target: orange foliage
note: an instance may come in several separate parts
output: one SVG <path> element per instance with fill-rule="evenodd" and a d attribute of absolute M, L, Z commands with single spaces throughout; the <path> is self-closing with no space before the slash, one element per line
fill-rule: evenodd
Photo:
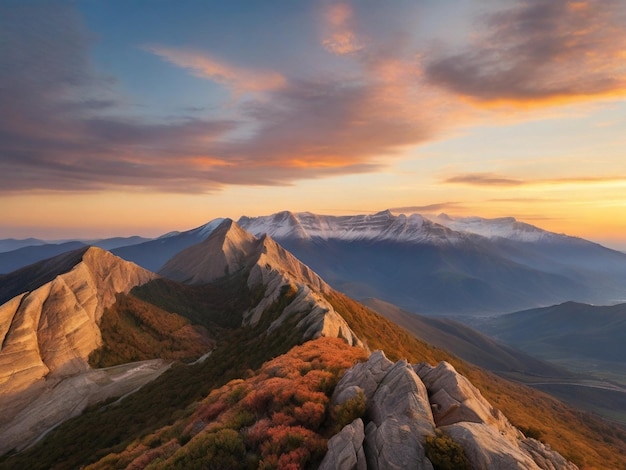
<path fill-rule="evenodd" d="M 172 442 L 155 449 L 137 448 L 132 453 L 135 464 L 151 462 L 157 455 L 163 459 L 155 468 L 167 468 L 176 458 L 178 463 L 193 459 L 193 451 L 185 456 L 187 443 L 201 442 L 207 435 L 227 429 L 236 431 L 245 446 L 247 453 L 255 458 L 259 468 L 299 469 L 319 463 L 326 451 L 327 437 L 336 428 L 328 420 L 330 415 L 329 397 L 343 372 L 357 362 L 367 359 L 366 351 L 348 345 L 342 340 L 334 338 L 321 338 L 293 348 L 288 353 L 265 363 L 255 375 L 245 380 L 241 379 L 234 380 L 211 392 L 196 408 L 190 416 L 176 425 L 182 432 L 174 443 L 182 446 L 172 458 Z M 164 427 L 163 434 L 168 433 Z"/>

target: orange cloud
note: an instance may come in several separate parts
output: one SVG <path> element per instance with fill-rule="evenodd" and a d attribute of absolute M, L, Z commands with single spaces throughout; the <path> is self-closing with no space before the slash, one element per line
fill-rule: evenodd
<path fill-rule="evenodd" d="M 626 46 L 626 12 L 621 1 L 611 0 L 600 3 L 585 1 L 572 2 L 565 0 L 536 0 L 524 2 L 486 17 L 482 32 L 475 36 L 471 44 L 453 53 L 431 56 L 426 60 L 425 75 L 430 82 L 451 91 L 476 105 L 489 107 L 509 105 L 525 107 L 550 106 L 597 99 L 626 97 L 626 68 L 623 57 Z"/>
<path fill-rule="evenodd" d="M 591 176 L 569 177 L 553 178 L 526 180 L 499 175 L 491 173 L 466 173 L 446 178 L 442 181 L 443 183 L 462 184 L 487 187 L 495 186 L 499 187 L 504 186 L 508 186 L 512 187 L 519 186 L 560 185 L 587 185 L 610 184 L 626 184 L 626 175 L 610 176 Z"/>
<path fill-rule="evenodd" d="M 286 81 L 282 75 L 276 72 L 254 70 L 237 67 L 220 61 L 206 54 L 191 50 L 158 46 L 150 46 L 145 49 L 170 63 L 190 70 L 194 76 L 208 79 L 227 86 L 237 93 L 254 92 L 259 92 L 276 89 L 285 85 Z"/>
<path fill-rule="evenodd" d="M 348 3 L 337 3 L 330 6 L 327 10 L 325 16 L 327 34 L 322 43 L 325 48 L 330 52 L 337 55 L 345 55 L 357 52 L 363 48 L 363 46 L 358 39 L 352 27 L 353 9 Z"/>
<path fill-rule="evenodd" d="M 479 186 L 517 186 L 526 184 L 524 181 L 516 179 L 493 174 L 491 173 L 470 173 L 449 177 L 442 182 L 447 183 L 456 183 Z"/>

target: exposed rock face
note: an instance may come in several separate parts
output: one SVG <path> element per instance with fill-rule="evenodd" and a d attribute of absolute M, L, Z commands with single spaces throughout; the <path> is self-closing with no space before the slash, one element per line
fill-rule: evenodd
<path fill-rule="evenodd" d="M 517 436 L 519 432 L 511 426 L 501 412 L 490 405 L 482 396 L 479 390 L 463 376 L 457 373 L 453 366 L 446 362 L 441 362 L 436 368 L 424 363 L 416 365 L 414 369 L 428 389 L 433 410 L 434 419 L 438 427 L 459 422 L 465 422 L 484 423 L 495 426 L 499 431 L 512 432 Z"/>
<path fill-rule="evenodd" d="M 330 287 L 314 272 L 269 237 L 265 235 L 257 238 L 245 231 L 230 219 L 226 219 L 211 234 L 206 240 L 183 251 L 170 260 L 159 273 L 164 276 L 178 281 L 193 284 L 207 283 L 226 275 L 240 272 L 247 275 L 247 285 L 253 290 L 262 285 L 264 294 L 260 302 L 244 315 L 243 324 L 255 326 L 260 320 L 264 312 L 278 300 L 286 288 L 297 291 L 296 297 L 269 327 L 268 334 L 275 330 L 288 318 L 299 317 L 298 329 L 303 332 L 302 336 L 305 341 L 323 336 L 344 338 L 351 345 L 363 345 L 343 319 L 324 298 L 323 294 L 331 291 Z"/>
<path fill-rule="evenodd" d="M 0 395 L 9 395 L 20 391 L 49 374 L 68 375 L 86 370 L 88 355 L 102 343 L 98 323 L 106 307 L 115 303 L 115 293 L 130 291 L 132 287 L 147 282 L 156 275 L 98 248 L 90 248 L 83 254 L 82 259 L 74 268 L 32 291 L 19 296 L 0 306 L 0 345 Z"/>
<path fill-rule="evenodd" d="M 478 389 L 445 361 L 434 367 L 424 363 L 412 366 L 405 361 L 391 362 L 378 350 L 372 354 L 367 362 L 358 364 L 346 372 L 334 391 L 331 403 L 337 406 L 362 393 L 366 396 L 365 435 L 363 446 L 367 468 L 380 469 L 433 469 L 432 464 L 425 454 L 424 445 L 427 436 L 433 436 L 437 428 L 462 446 L 473 468 L 482 470 L 505 469 L 560 469 L 573 470 L 577 467 L 539 441 L 527 438 L 483 398 Z M 358 439 L 352 439 L 356 434 L 353 422 L 329 442 L 329 452 L 324 461 L 325 468 L 356 468 L 354 456 L 358 450 Z"/>
<path fill-rule="evenodd" d="M 234 273 L 248 266 L 251 262 L 250 255 L 255 251 L 258 244 L 258 239 L 241 228 L 230 219 L 226 219 L 216 228 L 206 240 L 182 251 L 167 262 L 159 272 L 163 276 L 181 282 L 189 284 L 205 284 L 226 275 Z"/>
<path fill-rule="evenodd" d="M 407 468 L 432 469 L 432 465 L 425 456 L 423 443 L 427 435 L 433 435 L 435 429 L 426 388 L 410 366 L 406 361 L 400 361 L 395 364 L 388 360 L 380 350 L 371 355 L 367 362 L 356 365 L 346 372 L 336 388 L 331 401 L 335 405 L 343 403 L 362 391 L 366 398 L 368 423 L 365 429 L 365 443 L 364 447 L 368 468 L 381 469 L 403 469 Z"/>
<path fill-rule="evenodd" d="M 320 465 L 318 470 L 335 470 L 339 469 L 352 470 L 367 470 L 367 465 L 365 455 L 363 450 L 364 432 L 364 427 L 362 419 L 358 418 L 350 424 L 345 426 L 341 431 L 330 439 L 328 443 L 328 451 L 324 459 Z"/>
<path fill-rule="evenodd" d="M 89 354 L 101 345 L 102 341 L 98 324 L 105 308 L 115 303 L 115 293 L 130 291 L 132 287 L 153 279 L 156 275 L 98 248 L 90 248 L 83 251 L 74 267 L 31 291 L 19 295 L 0 306 L 0 428 L 12 419 L 27 400 L 19 395 L 27 389 L 45 389 L 47 378 L 57 381 L 69 376 L 86 372 L 89 368 L 87 361 Z"/>

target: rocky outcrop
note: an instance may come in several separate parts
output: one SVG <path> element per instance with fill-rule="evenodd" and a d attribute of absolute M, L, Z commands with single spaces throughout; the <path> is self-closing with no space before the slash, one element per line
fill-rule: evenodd
<path fill-rule="evenodd" d="M 330 439 L 328 443 L 328 451 L 324 459 L 320 465 L 318 470 L 335 470 L 339 469 L 352 470 L 367 470 L 367 465 L 365 455 L 363 450 L 364 432 L 363 420 L 359 418 L 347 425 L 337 434 Z"/>
<path fill-rule="evenodd" d="M 98 248 L 92 247 L 85 251 L 80 261 L 69 271 L 58 276 L 30 292 L 21 295 L 0 306 L 1 333 L 0 340 L 0 397 L 19 392 L 38 380 L 50 374 L 65 376 L 86 370 L 88 355 L 102 343 L 98 323 L 106 307 L 114 303 L 116 293 L 129 291 L 133 287 L 153 279 L 156 275 Z"/>
<path fill-rule="evenodd" d="M 89 354 L 101 345 L 102 340 L 98 324 L 105 309 L 114 303 L 116 293 L 125 292 L 156 277 L 156 275 L 99 248 L 92 247 L 79 253 L 74 266 L 51 280 L 17 296 L 0 306 L 0 430 L 4 429 L 34 398 L 57 384 L 65 378 L 85 373 L 90 370 L 88 363 Z M 26 276 L 25 270 L 21 275 Z"/>
<path fill-rule="evenodd" d="M 482 470 L 511 469 L 575 470 L 576 466 L 539 441 L 527 438 L 507 420 L 500 411 L 492 407 L 474 385 L 445 361 L 434 367 L 424 363 L 411 366 L 406 361 L 390 362 L 380 350 L 372 354 L 367 362 L 357 364 L 345 373 L 335 389 L 331 402 L 335 406 L 339 406 L 363 393 L 366 400 L 366 412 L 362 419 L 366 422 L 363 445 L 367 468 L 380 469 L 433 469 L 432 463 L 427 457 L 424 446 L 428 436 L 435 436 L 437 431 L 446 434 L 462 447 L 473 468 Z M 324 461 L 325 468 L 354 468 L 354 456 L 359 449 L 358 441 L 350 438 L 355 435 L 354 421 L 329 442 L 329 451 Z"/>
<path fill-rule="evenodd" d="M 336 388 L 332 398 L 333 405 L 341 405 L 361 392 L 365 395 L 368 423 L 365 429 L 365 442 L 364 447 L 368 468 L 381 469 L 401 469 L 408 468 L 433 469 L 426 456 L 423 444 L 427 435 L 434 435 L 435 427 L 425 386 L 406 361 L 400 361 L 394 364 L 386 358 L 380 350 L 371 355 L 367 362 L 356 365 L 346 372 Z"/>

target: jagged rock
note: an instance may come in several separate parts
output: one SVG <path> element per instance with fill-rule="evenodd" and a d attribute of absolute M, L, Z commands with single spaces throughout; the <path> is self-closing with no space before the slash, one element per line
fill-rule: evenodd
<path fill-rule="evenodd" d="M 417 364 L 414 369 L 422 379 L 428 390 L 434 418 L 437 426 L 462 446 L 473 466 L 478 469 L 573 469 L 578 468 L 541 443 L 532 439 L 528 439 L 498 410 L 491 405 L 468 379 L 461 375 L 448 362 L 441 362 L 436 368 L 426 364 Z"/>
<path fill-rule="evenodd" d="M 435 427 L 425 386 L 406 361 L 398 361 L 383 378 L 372 398 L 367 404 L 368 415 L 375 426 L 368 426 L 366 433 L 366 453 L 370 467 L 379 469 L 432 468 L 430 461 L 426 458 L 423 443 L 427 435 L 434 435 Z"/>
<path fill-rule="evenodd" d="M 479 390 L 465 377 L 457 373 L 452 365 L 444 361 L 435 368 L 426 364 L 419 364 L 413 368 L 427 387 L 433 411 L 433 415 L 437 426 L 443 426 L 460 422 L 466 422 L 485 423 L 494 425 L 501 431 L 514 434 L 515 439 L 520 437 L 519 432 L 511 426 L 501 412 L 490 405 L 483 397 Z"/>
<path fill-rule="evenodd" d="M 341 404 L 347 400 L 345 391 L 355 386 L 361 389 L 365 394 L 366 400 L 371 400 L 379 385 L 387 373 L 393 366 L 393 362 L 386 358 L 383 352 L 379 350 L 372 353 L 366 362 L 356 364 L 346 372 L 335 388 L 331 401 L 333 405 Z"/>
<path fill-rule="evenodd" d="M 361 393 L 366 397 L 367 416 L 370 420 L 365 431 L 365 443 L 364 447 L 368 468 L 385 469 L 416 468 L 433 469 L 425 454 L 423 444 L 426 435 L 433 435 L 435 427 L 425 386 L 406 361 L 399 361 L 395 364 L 388 360 L 382 351 L 376 351 L 370 355 L 368 361 L 357 364 L 346 372 L 336 387 L 331 400 L 332 405 L 339 405 Z"/>
<path fill-rule="evenodd" d="M 501 435 L 497 429 L 485 423 L 464 422 L 457 423 L 439 428 L 462 446 L 473 468 L 477 470 L 516 470 L 535 470 L 540 469 L 531 456 L 519 447 L 518 442 L 512 441 Z"/>
<path fill-rule="evenodd" d="M 557 452 L 553 450 L 546 444 L 531 438 L 526 438 L 521 441 L 521 447 L 528 452 L 539 467 L 544 470 L 578 470 L 577 466 L 567 460 Z"/>
<path fill-rule="evenodd" d="M 363 448 L 364 434 L 364 426 L 362 420 L 359 418 L 347 425 L 337 434 L 330 439 L 328 443 L 328 451 L 319 467 L 320 470 L 367 470 L 367 465 Z"/>
<path fill-rule="evenodd" d="M 340 405 L 362 393 L 366 396 L 365 435 L 363 446 L 368 469 L 404 469 L 408 468 L 433 469 L 432 464 L 425 454 L 423 444 L 428 436 L 434 436 L 437 422 L 438 428 L 462 446 L 473 467 L 480 470 L 516 469 L 573 470 L 577 467 L 543 444 L 533 439 L 528 439 L 482 396 L 479 390 L 449 364 L 443 361 L 436 368 L 424 363 L 411 366 L 405 361 L 399 361 L 394 364 L 386 358 L 382 350 L 370 354 L 368 361 L 357 364 L 346 372 L 336 387 L 331 400 L 333 406 Z M 354 451 L 343 437 L 341 449 L 335 449 L 334 453 Z"/>

